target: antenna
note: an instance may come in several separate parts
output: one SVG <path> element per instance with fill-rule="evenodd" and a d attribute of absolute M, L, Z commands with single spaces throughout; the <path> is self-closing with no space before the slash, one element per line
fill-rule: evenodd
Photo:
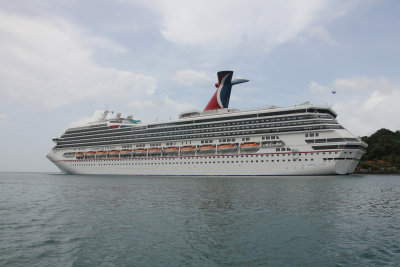
<path fill-rule="evenodd" d="M 103 122 L 106 121 L 106 118 L 110 111 L 109 110 L 109 105 L 107 104 L 103 113 L 100 117 L 99 120 L 99 122 Z"/>
<path fill-rule="evenodd" d="M 106 118 L 109 112 L 107 109 L 103 112 L 103 113 L 99 119 L 99 122 L 103 122 L 106 121 Z"/>

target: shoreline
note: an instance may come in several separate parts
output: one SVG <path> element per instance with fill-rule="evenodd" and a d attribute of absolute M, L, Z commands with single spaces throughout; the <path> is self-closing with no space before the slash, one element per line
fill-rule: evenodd
<path fill-rule="evenodd" d="M 383 174 L 381 175 L 390 174 L 396 174 L 400 175 L 400 170 L 375 170 L 377 171 L 369 170 L 356 170 L 352 173 L 355 174 Z"/>

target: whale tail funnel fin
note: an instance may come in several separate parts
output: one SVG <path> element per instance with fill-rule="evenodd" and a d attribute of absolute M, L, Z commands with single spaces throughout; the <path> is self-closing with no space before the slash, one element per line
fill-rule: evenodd
<path fill-rule="evenodd" d="M 226 108 L 228 107 L 229 103 L 232 86 L 233 85 L 249 81 L 245 79 L 237 79 L 232 81 L 233 71 L 221 71 L 217 73 L 218 81 L 219 82 L 214 85 L 218 88 L 203 111 L 212 110 Z"/>

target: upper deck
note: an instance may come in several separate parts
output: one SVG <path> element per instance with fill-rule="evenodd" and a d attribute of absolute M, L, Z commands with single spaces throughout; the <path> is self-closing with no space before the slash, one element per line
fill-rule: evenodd
<path fill-rule="evenodd" d="M 133 123 L 120 120 L 107 120 L 102 123 L 93 124 L 86 127 L 73 128 L 66 131 L 61 137 L 54 140 L 59 148 L 64 147 L 76 147 L 88 145 L 106 145 L 126 143 L 153 142 L 180 140 L 192 140 L 202 138 L 209 138 L 227 136 L 250 135 L 295 131 L 342 128 L 335 120 L 336 114 L 329 107 L 317 106 L 297 106 L 299 107 L 281 108 L 266 108 L 241 111 L 237 110 L 221 109 L 217 111 L 194 114 L 177 120 L 160 122 L 144 123 Z"/>

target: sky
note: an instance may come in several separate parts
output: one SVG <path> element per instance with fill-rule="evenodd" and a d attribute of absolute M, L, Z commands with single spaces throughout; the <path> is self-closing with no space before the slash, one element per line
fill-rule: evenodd
<path fill-rule="evenodd" d="M 380 128 L 400 131 L 400 1 L 394 0 L 308 0 L 304 1 L 288 0 L 204 0 L 200 1 L 182 0 L 84 0 L 0 0 L 0 148 L 0 171 L 58 171 L 45 156 L 55 144 L 50 139 L 60 136 L 68 127 L 93 120 L 106 108 L 146 122 L 176 119 L 181 111 L 203 110 L 215 91 L 216 73 L 222 70 L 234 70 L 234 78 L 246 78 L 251 82 L 233 87 L 230 103 L 231 108 L 246 109 L 266 107 L 272 105 L 286 107 L 309 101 L 314 104 L 331 106 L 338 114 L 338 122 L 356 136 L 370 135 Z"/>

